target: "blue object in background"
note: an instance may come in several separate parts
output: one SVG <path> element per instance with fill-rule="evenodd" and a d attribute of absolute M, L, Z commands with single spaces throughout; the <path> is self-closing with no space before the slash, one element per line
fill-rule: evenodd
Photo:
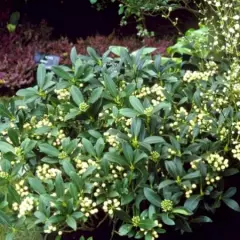
<path fill-rule="evenodd" d="M 38 52 L 34 55 L 34 60 L 36 64 L 44 64 L 46 68 L 46 69 L 50 69 L 54 66 L 55 66 L 59 65 L 60 59 L 60 57 L 55 55 L 42 54 Z"/>

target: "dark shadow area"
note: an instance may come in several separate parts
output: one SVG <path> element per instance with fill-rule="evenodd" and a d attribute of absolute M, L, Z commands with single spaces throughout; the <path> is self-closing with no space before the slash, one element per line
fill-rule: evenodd
<path fill-rule="evenodd" d="M 119 27 L 120 18 L 117 13 L 118 8 L 118 4 L 109 4 L 109 7 L 102 11 L 97 11 L 90 2 L 89 0 L 30 0 L 26 5 L 24 0 L 19 1 L 15 1 L 13 5 L 13 9 L 20 11 L 22 16 L 24 16 L 26 21 L 28 21 L 32 23 L 39 24 L 42 19 L 46 20 L 50 26 L 54 28 L 53 32 L 53 36 L 57 38 L 61 36 L 66 36 L 73 40 L 79 37 L 83 37 L 84 38 L 88 36 L 97 35 L 95 34 L 107 35 L 111 34 L 113 30 Z"/>

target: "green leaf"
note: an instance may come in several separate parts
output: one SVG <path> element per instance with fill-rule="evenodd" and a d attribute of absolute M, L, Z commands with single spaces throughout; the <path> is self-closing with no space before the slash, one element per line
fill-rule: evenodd
<path fill-rule="evenodd" d="M 165 225 L 170 225 L 171 226 L 175 225 L 175 222 L 170 218 L 169 217 L 167 213 L 163 213 L 162 215 L 161 213 L 161 216 L 163 223 L 167 224 Z"/>
<path fill-rule="evenodd" d="M 236 187 L 231 187 L 223 194 L 222 198 L 229 198 L 233 197 L 236 193 L 237 191 Z"/>
<path fill-rule="evenodd" d="M 95 4 L 98 0 L 90 0 L 91 5 L 92 4 Z"/>
<path fill-rule="evenodd" d="M 174 208 L 172 211 L 172 213 L 175 213 L 187 216 L 194 214 L 193 213 L 187 209 L 186 208 L 178 207 L 179 208 Z"/>
<path fill-rule="evenodd" d="M 168 179 L 166 180 L 165 180 L 159 184 L 158 189 L 159 190 L 164 188 L 175 183 L 177 183 L 173 180 Z"/>
<path fill-rule="evenodd" d="M 89 99 L 88 102 L 92 104 L 96 102 L 101 97 L 103 90 L 102 86 L 101 88 L 100 86 L 99 88 L 97 88 L 93 90 Z"/>
<path fill-rule="evenodd" d="M 58 76 L 66 80 L 70 80 L 70 82 L 73 78 L 73 75 L 72 75 L 66 71 L 64 69 L 62 66 L 54 66 L 53 68 L 52 66 L 52 71 Z"/>
<path fill-rule="evenodd" d="M 0 104 L 0 116 L 5 117 L 11 119 L 13 116 L 9 110 L 2 104 Z"/>
<path fill-rule="evenodd" d="M 69 160 L 63 160 L 62 163 L 63 168 L 66 174 L 71 177 L 71 173 L 74 172 L 76 172 L 75 169 Z"/>
<path fill-rule="evenodd" d="M 112 97 L 117 97 L 119 92 L 115 83 L 109 75 L 105 74 L 104 77 L 105 86 L 107 90 L 108 90 Z"/>
<path fill-rule="evenodd" d="M 95 50 L 96 49 L 94 49 L 91 47 L 87 47 L 87 51 L 90 56 L 98 63 L 98 62 L 100 59 Z M 89 0 L 91 1 L 93 0 Z"/>
<path fill-rule="evenodd" d="M 209 217 L 205 216 L 200 216 L 191 220 L 192 223 L 203 223 L 201 222 L 207 223 L 211 223 L 212 221 Z"/>
<path fill-rule="evenodd" d="M 41 181 L 37 178 L 29 178 L 28 181 L 32 189 L 39 194 L 45 194 L 46 192 L 46 191 Z"/>
<path fill-rule="evenodd" d="M 71 119 L 73 119 L 80 114 L 81 114 L 80 110 L 78 108 L 74 109 L 76 108 L 72 109 L 70 109 L 70 112 L 65 116 L 64 120 L 67 121 Z"/>
<path fill-rule="evenodd" d="M 110 45 L 109 50 L 117 56 L 120 56 L 121 55 L 121 51 L 123 50 L 127 51 L 129 50 L 125 47 L 119 46 L 111 46 Z"/>
<path fill-rule="evenodd" d="M 186 208 L 191 211 L 193 211 L 198 207 L 199 203 L 202 198 L 202 196 L 200 195 L 193 195 L 185 201 L 184 206 Z"/>
<path fill-rule="evenodd" d="M 236 168 L 229 168 L 225 170 L 223 174 L 223 176 L 231 176 L 239 173 L 239 170 Z"/>
<path fill-rule="evenodd" d="M 15 129 L 11 128 L 9 128 L 8 131 L 8 135 L 10 139 L 14 145 L 15 146 L 19 146 L 19 140 L 18 133 Z"/>
<path fill-rule="evenodd" d="M 227 206 L 235 211 L 240 212 L 240 208 L 239 205 L 235 200 L 227 198 L 224 198 L 222 199 L 223 201 Z"/>
<path fill-rule="evenodd" d="M 37 83 L 40 89 L 43 89 L 45 83 L 46 75 L 46 69 L 44 65 L 43 64 L 39 64 L 37 70 Z"/>
<path fill-rule="evenodd" d="M 9 226 L 10 224 L 10 222 L 9 217 L 5 214 L 6 213 L 0 210 L 0 224 L 1 224 Z"/>
<path fill-rule="evenodd" d="M 73 47 L 71 50 L 70 57 L 72 63 L 74 66 L 78 57 L 76 47 Z"/>
<path fill-rule="evenodd" d="M 48 156 L 57 157 L 58 157 L 58 156 L 60 153 L 58 149 L 54 147 L 49 144 L 45 143 L 43 143 L 39 145 L 40 152 L 47 154 Z"/>
<path fill-rule="evenodd" d="M 156 224 L 154 220 L 150 219 L 141 219 L 140 224 L 139 222 L 139 227 L 144 229 L 146 230 L 150 230 L 156 226 Z"/>
<path fill-rule="evenodd" d="M 12 232 L 9 233 L 8 232 L 5 238 L 5 240 L 13 240 L 14 238 L 14 233 Z"/>
<path fill-rule="evenodd" d="M 61 174 L 58 173 L 55 180 L 55 186 L 58 199 L 59 198 L 63 196 L 64 196 L 64 184 Z"/>
<path fill-rule="evenodd" d="M 100 137 L 97 141 L 94 147 L 94 148 L 96 152 L 98 157 L 100 158 L 102 156 L 105 146 L 104 140 Z"/>
<path fill-rule="evenodd" d="M 0 142 L 0 150 L 3 154 L 4 153 L 10 152 L 15 153 L 15 150 L 13 146 L 8 143 L 1 141 Z"/>
<path fill-rule="evenodd" d="M 66 220 L 67 225 L 73 229 L 75 232 L 77 229 L 77 223 L 75 219 L 71 216 L 68 216 Z"/>
<path fill-rule="evenodd" d="M 124 142 L 122 145 L 123 153 L 126 159 L 130 164 L 131 162 L 132 164 L 134 155 L 132 147 L 127 143 Z"/>
<path fill-rule="evenodd" d="M 144 194 L 147 200 L 152 204 L 157 207 L 161 207 L 161 199 L 159 195 L 151 189 L 149 188 L 144 188 Z"/>
<path fill-rule="evenodd" d="M 130 96 L 129 99 L 130 103 L 132 106 L 138 113 L 143 114 L 144 114 L 144 108 L 140 100 L 134 96 Z"/>
<path fill-rule="evenodd" d="M 176 164 L 172 161 L 165 161 L 165 166 L 169 174 L 175 179 L 177 178 L 178 174 L 177 168 Z"/>
<path fill-rule="evenodd" d="M 129 165 L 127 161 L 122 157 L 116 153 L 112 152 L 107 152 L 106 154 L 105 152 L 104 158 L 111 162 L 113 162 L 119 165 L 123 166 L 127 166 Z"/>
<path fill-rule="evenodd" d="M 37 143 L 38 142 L 34 140 L 30 140 L 29 138 L 26 138 L 21 144 L 21 148 L 22 148 L 25 154 L 26 154 L 33 150 L 34 147 L 35 149 L 35 147 Z"/>
<path fill-rule="evenodd" d="M 119 110 L 119 113 L 124 116 L 126 117 L 133 118 L 139 115 L 140 114 L 136 111 L 132 109 L 128 108 L 123 108 Z"/>
<path fill-rule="evenodd" d="M 126 235 L 132 230 L 133 226 L 129 224 L 125 224 L 121 226 L 118 232 L 120 236 L 125 236 Z"/>
<path fill-rule="evenodd" d="M 201 177 L 200 171 L 199 170 L 194 172 L 193 172 L 186 175 L 181 179 L 185 180 L 192 179 Z"/>
<path fill-rule="evenodd" d="M 121 220 L 127 223 L 130 223 L 131 222 L 131 218 L 125 211 L 121 210 L 116 210 L 115 213 L 116 217 L 117 217 Z"/>
<path fill-rule="evenodd" d="M 162 137 L 158 136 L 152 136 L 145 138 L 143 141 L 143 143 L 152 144 L 160 143 L 164 143 L 165 141 Z"/>
<path fill-rule="evenodd" d="M 73 100 L 76 104 L 78 107 L 83 101 L 84 103 L 84 99 L 82 94 L 80 90 L 76 86 L 72 86 L 70 90 L 71 95 Z"/>
<path fill-rule="evenodd" d="M 88 140 L 84 138 L 83 137 L 82 141 L 84 148 L 91 156 L 96 156 L 96 152 L 91 142 Z"/>
<path fill-rule="evenodd" d="M 37 211 L 34 213 L 34 216 L 41 220 L 43 223 L 46 219 L 47 221 L 47 217 L 46 216 L 43 212 Z"/>

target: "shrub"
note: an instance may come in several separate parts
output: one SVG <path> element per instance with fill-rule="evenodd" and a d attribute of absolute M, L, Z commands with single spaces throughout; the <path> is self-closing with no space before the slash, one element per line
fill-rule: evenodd
<path fill-rule="evenodd" d="M 103 215 L 103 220 L 108 218 L 117 223 L 118 233 L 123 236 L 150 239 L 158 238 L 159 234 L 165 233 L 169 226 L 184 232 L 190 232 L 192 223 L 211 222 L 207 212 L 214 212 L 223 203 L 236 211 L 240 211 L 238 203 L 232 199 L 236 191 L 236 187 L 224 188 L 224 178 L 238 173 L 240 117 L 236 102 L 234 89 L 228 87 L 229 82 L 225 75 L 221 65 L 209 60 L 197 71 L 183 70 L 181 59 L 170 59 L 159 56 L 152 56 L 153 48 L 146 48 L 130 53 L 124 47 L 112 47 L 100 57 L 92 48 L 87 48 L 89 56 L 77 55 L 75 47 L 71 52 L 72 67 L 58 66 L 47 72 L 41 64 L 37 69 L 37 86 L 19 90 L 16 95 L 21 99 L 12 100 L 8 106 L 0 105 L 1 125 L 0 149 L 1 153 L 0 166 L 1 193 L 0 220 L 2 224 L 13 225 L 19 222 L 28 229 L 38 225 L 45 234 L 55 233 L 61 236 L 65 231 L 89 230 L 102 223 L 94 217 Z M 112 52 L 115 57 L 109 57 Z"/>

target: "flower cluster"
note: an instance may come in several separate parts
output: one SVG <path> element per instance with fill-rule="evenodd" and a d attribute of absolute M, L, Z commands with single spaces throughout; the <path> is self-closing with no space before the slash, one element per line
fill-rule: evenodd
<path fill-rule="evenodd" d="M 139 99 L 143 98 L 147 96 L 151 96 L 152 100 L 151 101 L 153 105 L 154 106 L 158 105 L 160 102 L 165 100 L 166 98 L 164 94 L 164 87 L 158 84 L 155 84 L 151 87 L 145 86 L 135 92 L 136 97 L 140 98 Z"/>
<path fill-rule="evenodd" d="M 233 157 L 239 160 L 240 160 L 240 143 L 237 143 L 234 148 L 233 150 L 232 148 L 232 151 Z"/>
<path fill-rule="evenodd" d="M 213 170 L 214 171 L 223 171 L 227 168 L 229 167 L 229 161 L 228 159 L 224 159 L 224 157 L 219 155 L 218 153 L 213 153 L 215 154 L 210 154 L 210 155 L 206 157 L 206 160 L 209 165 Z"/>
<path fill-rule="evenodd" d="M 57 98 L 60 100 L 69 100 L 70 98 L 70 93 L 68 89 L 58 89 L 60 90 L 55 89 L 54 91 L 57 95 Z"/>
<path fill-rule="evenodd" d="M 18 205 L 17 203 L 14 203 L 13 206 L 14 211 L 19 211 L 18 216 L 18 218 L 20 218 L 27 215 L 27 214 L 31 214 L 35 206 L 35 202 L 34 197 L 28 197 L 24 198 L 22 202 Z"/>
<path fill-rule="evenodd" d="M 52 127 L 53 125 L 53 124 L 50 120 L 47 114 L 45 114 L 42 120 L 41 120 L 36 123 L 36 128 L 40 128 L 45 126 Z"/>
<path fill-rule="evenodd" d="M 36 173 L 39 178 L 39 179 L 43 180 L 54 179 L 56 178 L 57 174 L 61 174 L 61 170 L 55 168 L 51 168 L 50 165 L 46 164 L 41 165 L 37 167 Z"/>
<path fill-rule="evenodd" d="M 0 170 L 0 178 L 4 179 L 8 179 L 9 175 L 7 172 Z"/>
<path fill-rule="evenodd" d="M 29 190 L 28 186 L 25 186 L 25 184 L 24 180 L 21 180 L 19 183 L 15 184 L 15 188 L 17 192 L 21 197 L 28 196 L 29 194 Z"/>
<path fill-rule="evenodd" d="M 116 135 L 112 135 L 108 132 L 105 132 L 104 135 L 106 139 L 106 140 L 109 144 L 109 145 L 113 147 L 117 147 L 119 143 Z"/>
<path fill-rule="evenodd" d="M 86 217 L 90 217 L 88 216 L 93 215 L 97 213 L 98 213 L 98 209 L 96 208 L 97 204 L 96 202 L 93 202 L 93 200 L 87 197 L 80 197 L 79 200 L 80 204 L 80 208 L 81 212 L 83 212 Z"/>
<path fill-rule="evenodd" d="M 79 156 L 75 159 L 76 164 L 76 168 L 80 171 L 77 172 L 81 175 L 84 174 L 89 167 L 90 166 L 94 166 L 98 169 L 100 169 L 100 168 L 99 164 L 95 161 L 91 159 L 83 160 L 79 159 L 81 158 L 81 155 Z"/>
<path fill-rule="evenodd" d="M 170 200 L 166 199 L 161 202 L 161 207 L 163 212 L 168 212 L 172 211 L 173 207 L 173 202 Z"/>
<path fill-rule="evenodd" d="M 119 200 L 118 199 L 114 199 L 112 200 L 108 200 L 103 203 L 103 211 L 107 213 L 111 216 L 113 216 L 114 210 L 120 210 L 120 206 L 121 204 Z"/>

